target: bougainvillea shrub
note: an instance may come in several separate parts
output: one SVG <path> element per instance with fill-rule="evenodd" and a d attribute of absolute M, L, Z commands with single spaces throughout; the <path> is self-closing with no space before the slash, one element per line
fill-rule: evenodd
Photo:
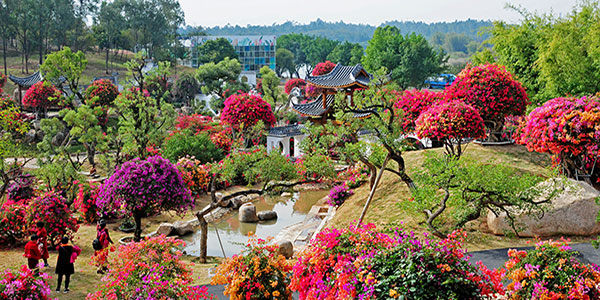
<path fill-rule="evenodd" d="M 447 102 L 439 103 L 432 106 L 426 111 L 421 114 L 416 121 L 416 133 L 421 138 L 428 138 L 443 141 L 448 155 L 460 156 L 463 152 L 461 146 L 463 139 L 472 138 L 481 138 L 485 137 L 485 133 L 484 122 L 477 110 L 461 101 L 454 100 Z"/>
<path fill-rule="evenodd" d="M 5 269 L 0 279 L 0 300 L 42 300 L 57 299 L 55 298 L 51 298 L 51 290 L 48 281 L 50 278 L 46 273 L 40 272 L 39 274 L 35 274 L 33 270 L 28 269 L 26 265 L 22 265 L 19 270 L 13 271 L 9 269 Z"/>
<path fill-rule="evenodd" d="M 80 214 L 80 218 L 86 223 L 91 224 L 96 222 L 99 218 L 98 212 L 98 208 L 96 204 L 100 188 L 100 184 L 93 182 L 84 182 L 82 183 L 78 183 L 78 192 L 73 204 L 74 209 Z M 114 217 L 117 215 L 106 215 L 100 216 L 105 219 L 109 219 Z M 112 209 L 107 211 L 113 211 Z"/>
<path fill-rule="evenodd" d="M 10 245 L 24 238 L 27 235 L 26 212 L 27 205 L 22 202 L 5 203 L 0 209 L 0 244 L 5 245 Z"/>
<path fill-rule="evenodd" d="M 293 268 L 291 284 L 291 290 L 299 292 L 299 299 L 358 299 L 363 292 L 360 288 L 359 275 L 361 263 L 384 249 L 390 248 L 395 245 L 395 241 L 387 235 L 377 231 L 374 224 L 362 224 L 358 226 L 351 224 L 348 228 L 340 229 L 328 228 L 319 233 L 307 248 L 300 253 L 297 261 Z"/>
<path fill-rule="evenodd" d="M 272 126 L 276 121 L 270 105 L 259 96 L 246 93 L 232 95 L 225 100 L 225 107 L 222 112 L 221 117 L 221 121 L 237 129 L 242 127 L 245 128 L 249 128 L 255 125 L 258 121 L 262 121 L 267 126 Z"/>
<path fill-rule="evenodd" d="M 494 64 L 474 66 L 469 65 L 459 73 L 456 79 L 446 90 L 446 95 L 448 99 L 456 99 L 461 100 L 477 109 L 490 130 L 497 131 L 501 129 L 506 116 L 513 115 L 521 115 L 525 112 L 526 108 L 529 103 L 529 99 L 524 88 L 521 83 L 514 79 L 511 73 L 507 71 L 505 67 Z"/>
<path fill-rule="evenodd" d="M 368 180 L 370 175 L 370 170 L 365 164 L 360 163 L 351 166 L 347 169 L 343 171 L 338 174 L 339 178 L 344 179 L 347 186 L 351 189 L 357 188 Z"/>
<path fill-rule="evenodd" d="M 29 88 L 26 92 L 22 100 L 22 104 L 27 107 L 38 109 L 42 109 L 47 108 L 51 106 L 60 104 L 61 99 L 62 95 L 61 92 L 49 83 L 47 82 L 38 82 Z"/>
<path fill-rule="evenodd" d="M 180 215 L 194 207 L 194 202 L 192 197 L 176 167 L 166 159 L 159 156 L 151 156 L 144 160 L 137 158 L 124 163 L 102 185 L 96 203 L 100 211 L 109 210 L 119 207 L 119 213 L 133 216 L 136 223 L 135 237 L 139 240 L 141 236 L 141 218 L 164 211 L 174 211 Z"/>
<path fill-rule="evenodd" d="M 523 299 L 600 299 L 600 270 L 599 266 L 580 263 L 575 257 L 575 253 L 571 252 L 567 242 L 563 241 L 545 241 L 537 243 L 534 250 L 526 251 L 519 251 L 512 249 L 508 251 L 509 259 L 505 264 L 506 272 L 504 279 L 509 281 L 506 291 L 508 298 L 512 300 Z"/>
<path fill-rule="evenodd" d="M 278 254 L 278 249 L 277 245 L 268 245 L 267 241 L 256 238 L 251 238 L 245 248 L 241 253 L 228 259 L 217 268 L 216 274 L 212 279 L 211 284 L 226 284 L 225 290 L 224 294 L 233 300 L 260 299 L 292 299 L 292 292 L 289 287 L 290 280 L 289 273 L 292 269 L 291 264 L 286 261 L 285 257 Z"/>
<path fill-rule="evenodd" d="M 58 244 L 58 243 L 63 236 L 68 236 L 70 239 L 78 231 L 79 227 L 77 221 L 67 203 L 66 199 L 56 192 L 52 191 L 44 194 L 31 200 L 26 210 L 27 228 L 33 228 L 37 222 L 44 222 L 48 235 L 48 240 L 53 246 Z"/>
<path fill-rule="evenodd" d="M 591 175 L 592 181 L 597 181 L 600 174 L 600 166 L 593 167 L 598 164 L 600 133 L 600 99 L 596 97 L 584 97 L 580 98 L 558 98 L 552 99 L 532 111 L 526 118 L 519 131 L 517 142 L 527 146 L 529 151 L 545 152 L 553 155 L 556 163 L 560 164 L 567 176 L 575 178 L 575 173 Z"/>
<path fill-rule="evenodd" d="M 339 206 L 343 204 L 347 198 L 351 196 L 353 192 L 345 183 L 343 184 L 334 186 L 329 192 L 328 199 L 327 201 L 329 205 L 334 206 Z"/>
<path fill-rule="evenodd" d="M 28 202 L 28 200 L 34 197 L 36 192 L 35 188 L 35 184 L 37 184 L 37 180 L 33 175 L 29 174 L 23 174 L 17 178 L 12 181 L 7 188 L 6 193 L 8 202 L 12 201 L 16 202 L 19 201 L 23 201 Z"/>
<path fill-rule="evenodd" d="M 228 127 L 216 132 L 212 133 L 210 136 L 211 141 L 220 149 L 223 150 L 223 153 L 226 154 L 230 153 L 233 144 L 232 129 Z"/>
<path fill-rule="evenodd" d="M 306 85 L 306 81 L 304 79 L 298 78 L 292 78 L 287 81 L 286 82 L 284 88 L 285 93 L 289 95 L 293 89 L 293 88 L 297 87 L 301 89 L 302 90 L 304 90 Z"/>
<path fill-rule="evenodd" d="M 194 133 L 198 133 L 207 131 L 211 131 L 213 128 L 213 122 L 212 117 L 206 116 L 200 114 L 196 114 L 188 115 L 180 114 L 177 118 L 175 122 L 175 130 L 180 130 L 191 129 Z"/>
<path fill-rule="evenodd" d="M 312 76 L 317 76 L 326 74 L 330 72 L 335 68 L 336 64 L 329 61 L 325 61 L 317 64 L 311 73 Z M 308 83 L 305 88 L 305 95 L 310 98 L 317 97 L 322 94 L 324 90 L 323 88 L 319 88 L 309 83 Z"/>
<path fill-rule="evenodd" d="M 210 171 L 210 167 L 205 165 L 200 161 L 194 158 L 190 157 L 183 157 L 178 160 L 176 165 L 181 175 L 181 176 L 187 187 L 191 192 L 193 196 L 197 196 L 204 193 L 208 192 L 211 176 Z"/>
<path fill-rule="evenodd" d="M 119 299 L 146 299 L 150 300 L 173 299 L 213 299 L 212 295 L 208 294 L 206 287 L 190 286 L 193 280 L 193 272 L 190 265 L 181 260 L 182 253 L 176 248 L 184 246 L 184 242 L 178 239 L 161 236 L 149 238 L 120 247 L 117 257 L 109 262 L 110 267 L 108 272 L 102 279 L 99 290 L 87 295 L 87 300 Z"/>
<path fill-rule="evenodd" d="M 85 104 L 92 106 L 111 106 L 119 94 L 117 86 L 113 84 L 110 80 L 106 79 L 95 80 L 86 90 L 85 93 Z"/>
<path fill-rule="evenodd" d="M 415 123 L 420 114 L 430 108 L 434 103 L 438 102 L 444 98 L 443 92 L 439 91 L 435 92 L 435 91 L 413 89 L 404 92 L 398 97 L 394 107 L 398 109 L 402 110 L 402 117 L 400 121 L 405 132 L 409 133 L 414 132 L 416 126 Z"/>
<path fill-rule="evenodd" d="M 493 299 L 496 294 L 504 294 L 501 280 L 502 272 L 489 270 L 480 262 L 475 266 L 470 264 L 463 245 L 466 235 L 462 232 L 454 232 L 445 239 L 436 241 L 428 237 L 418 238 L 413 233 L 398 229 L 394 232 L 395 247 L 384 250 L 363 263 L 358 275 L 362 299 L 385 299 L 396 298 L 409 300 L 432 299 Z"/>

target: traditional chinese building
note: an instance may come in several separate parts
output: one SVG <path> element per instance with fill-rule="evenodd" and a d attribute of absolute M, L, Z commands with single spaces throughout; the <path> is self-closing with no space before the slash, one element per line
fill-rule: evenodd
<path fill-rule="evenodd" d="M 29 76 L 25 77 L 17 77 L 9 74 L 9 78 L 17 87 L 15 93 L 13 96 L 20 106 L 24 94 L 30 87 L 43 79 L 41 73 L 38 71 L 33 74 Z M 18 100 L 17 98 L 18 95 Z"/>

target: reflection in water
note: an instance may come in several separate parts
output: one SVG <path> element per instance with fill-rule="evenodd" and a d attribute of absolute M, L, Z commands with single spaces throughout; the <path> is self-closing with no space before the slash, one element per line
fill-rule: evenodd
<path fill-rule="evenodd" d="M 307 191 L 300 193 L 299 199 L 295 200 L 290 197 L 262 197 L 254 201 L 258 212 L 268 210 L 272 210 L 276 211 L 279 219 L 266 222 L 256 223 L 239 223 L 237 210 L 217 223 L 209 224 L 208 231 L 208 235 L 207 256 L 223 256 L 219 245 L 215 230 L 215 225 L 218 230 L 227 258 L 240 252 L 247 241 L 247 237 L 249 233 L 255 233 L 259 238 L 275 237 L 284 228 L 288 226 L 302 221 L 315 203 L 320 199 L 327 195 L 327 191 Z M 184 249 L 188 255 L 199 256 L 200 236 L 201 234 L 199 230 L 192 235 L 183 238 L 187 245 Z"/>

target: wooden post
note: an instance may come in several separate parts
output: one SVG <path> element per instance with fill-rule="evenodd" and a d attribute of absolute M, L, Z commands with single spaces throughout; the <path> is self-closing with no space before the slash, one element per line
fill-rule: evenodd
<path fill-rule="evenodd" d="M 390 158 L 390 154 L 388 153 L 378 174 L 372 187 L 369 195 L 362 212 L 358 222 L 358 224 L 361 224 L 364 218 L 374 195 L 376 189 L 384 171 L 387 164 Z"/>

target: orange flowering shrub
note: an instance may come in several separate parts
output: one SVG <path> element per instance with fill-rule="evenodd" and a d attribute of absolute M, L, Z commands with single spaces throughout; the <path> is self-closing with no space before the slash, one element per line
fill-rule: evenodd
<path fill-rule="evenodd" d="M 267 245 L 267 241 L 255 238 L 250 238 L 245 250 L 238 254 L 227 260 L 217 268 L 217 274 L 212 278 L 211 284 L 227 284 L 224 294 L 229 296 L 231 300 L 273 299 L 292 299 L 292 292 L 289 287 L 290 280 L 288 273 L 292 270 L 292 266 L 286 261 L 284 257 L 278 254 L 278 247 L 275 245 Z"/>

